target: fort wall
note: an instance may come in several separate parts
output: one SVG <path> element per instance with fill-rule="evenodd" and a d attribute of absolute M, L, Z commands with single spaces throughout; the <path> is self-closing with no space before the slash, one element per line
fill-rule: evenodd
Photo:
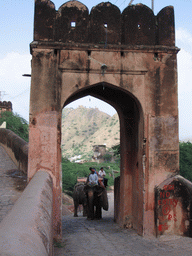
<path fill-rule="evenodd" d="M 168 6 L 164 8 L 155 16 L 152 10 L 148 7 L 142 4 L 131 5 L 125 8 L 122 13 L 118 7 L 109 2 L 101 3 L 93 7 L 90 12 L 85 5 L 77 1 L 69 1 L 65 3 L 58 10 L 55 10 L 55 6 L 51 1 L 47 0 L 46 1 L 36 0 L 35 3 L 34 31 L 34 41 L 50 41 L 68 43 L 82 43 L 103 44 L 108 43 L 106 44 L 128 45 L 160 45 L 175 46 L 174 13 L 173 6 Z"/>
<path fill-rule="evenodd" d="M 13 132 L 12 131 L 7 129 L 1 128 L 0 131 L 0 144 L 6 151 L 18 168 L 18 169 L 26 174 L 27 174 L 28 162 L 28 143 L 21 138 Z"/>
<path fill-rule="evenodd" d="M 61 152 L 61 109 L 73 101 L 88 95 L 96 97 L 112 105 L 119 115 L 120 124 L 121 173 L 120 178 L 116 183 L 115 197 L 119 202 L 115 210 L 115 219 L 121 226 L 132 227 L 141 235 L 156 235 L 155 216 L 155 187 L 171 176 L 178 174 L 179 170 L 178 106 L 177 73 L 177 61 L 176 57 L 179 50 L 175 45 L 174 11 L 172 6 L 165 7 L 156 16 L 148 6 L 140 4 L 128 6 L 121 13 L 118 7 L 110 3 L 101 3 L 89 10 L 85 5 L 77 1 L 70 1 L 65 3 L 56 11 L 53 2 L 46 0 L 35 0 L 34 40 L 31 44 L 32 66 L 30 105 L 29 138 L 29 151 L 28 180 L 41 168 L 47 169 L 53 178 L 54 232 L 54 238 L 61 239 L 61 217 L 60 213 L 61 195 L 61 178 L 60 174 Z"/>
<path fill-rule="evenodd" d="M 49 174 L 45 170 L 41 170 L 36 173 L 31 181 L 25 189 L 20 198 L 16 202 L 9 214 L 5 217 L 1 223 L 0 228 L 0 255 L 8 255 L 21 256 L 32 255 L 53 256 L 53 246 L 52 217 L 52 191 L 53 187 L 52 180 Z"/>

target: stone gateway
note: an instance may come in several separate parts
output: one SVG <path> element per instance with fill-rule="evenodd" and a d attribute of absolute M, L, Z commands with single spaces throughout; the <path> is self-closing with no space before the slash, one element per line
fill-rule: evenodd
<path fill-rule="evenodd" d="M 87 95 L 91 95 L 108 103 L 114 107 L 119 115 L 120 125 L 121 168 L 120 176 L 115 182 L 115 206 L 114 217 L 120 226 L 134 228 L 139 234 L 152 236 L 156 234 L 157 225 L 155 223 L 155 187 L 171 176 L 178 174 L 179 168 L 178 110 L 177 79 L 177 61 L 176 57 L 179 50 L 175 45 L 174 11 L 172 6 L 165 7 L 155 16 L 152 10 L 146 6 L 141 4 L 128 6 L 121 13 L 118 7 L 109 2 L 101 3 L 91 9 L 90 13 L 85 5 L 77 1 L 70 1 L 65 3 L 57 10 L 52 2 L 48 0 L 35 0 L 34 35 L 34 40 L 30 45 L 32 57 L 32 66 L 30 106 L 29 156 L 28 173 L 28 180 L 30 180 L 38 170 L 46 170 L 51 176 L 53 180 L 53 193 L 54 237 L 57 239 L 61 238 L 61 190 L 61 115 L 63 107 L 75 100 Z"/>

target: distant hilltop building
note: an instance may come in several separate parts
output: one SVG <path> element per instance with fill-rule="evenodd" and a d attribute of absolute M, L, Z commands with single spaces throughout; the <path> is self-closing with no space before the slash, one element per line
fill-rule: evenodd
<path fill-rule="evenodd" d="M 0 101 L 0 114 L 5 111 L 13 112 L 12 111 L 12 104 L 9 100 L 8 102 L 6 101 L 2 101 L 4 102 Z"/>
<path fill-rule="evenodd" d="M 94 155 L 92 157 L 92 161 L 101 162 L 105 161 L 104 160 L 104 156 L 106 153 L 106 145 L 94 145 L 93 148 Z"/>

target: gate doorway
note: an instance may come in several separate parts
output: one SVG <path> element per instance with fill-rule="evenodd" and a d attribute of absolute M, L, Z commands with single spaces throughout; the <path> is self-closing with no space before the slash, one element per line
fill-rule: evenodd
<path fill-rule="evenodd" d="M 120 173 L 120 177 L 115 180 L 114 197 L 115 198 L 114 205 L 114 219 L 123 227 L 132 228 L 136 229 L 139 234 L 143 235 L 143 209 L 144 183 L 143 160 L 143 138 L 144 134 L 143 117 L 143 113 L 139 101 L 130 93 L 113 85 L 104 82 L 98 84 L 92 85 L 71 95 L 66 101 L 64 105 L 65 106 L 73 101 L 85 96 L 90 95 L 100 99 L 106 102 L 115 108 L 119 116 L 120 128 L 120 150 L 121 154 Z"/>

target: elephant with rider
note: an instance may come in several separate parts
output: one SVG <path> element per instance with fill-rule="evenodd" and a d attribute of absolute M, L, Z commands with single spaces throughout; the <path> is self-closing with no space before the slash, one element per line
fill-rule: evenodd
<path fill-rule="evenodd" d="M 87 198 L 87 217 L 88 219 L 92 219 L 96 218 L 97 219 L 101 219 L 102 217 L 102 208 L 107 211 L 108 209 L 108 203 L 107 192 L 105 187 L 102 182 L 99 181 L 98 175 L 95 169 L 91 167 L 90 168 L 91 173 L 89 175 L 87 179 L 87 182 L 84 188 Z"/>

